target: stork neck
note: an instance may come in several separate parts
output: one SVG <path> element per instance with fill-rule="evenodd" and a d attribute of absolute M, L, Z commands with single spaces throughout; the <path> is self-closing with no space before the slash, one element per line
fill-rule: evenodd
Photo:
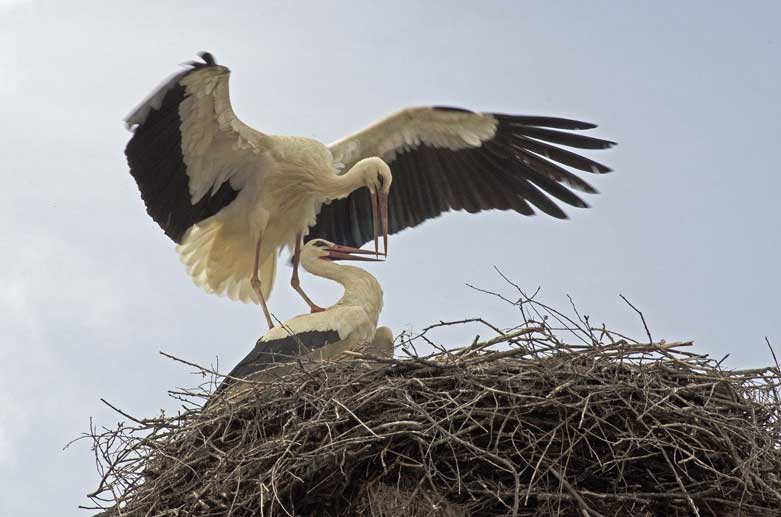
<path fill-rule="evenodd" d="M 326 199 L 341 199 L 347 196 L 356 190 L 366 186 L 365 178 L 367 171 L 367 164 L 360 162 L 343 174 L 334 174 L 324 186 L 323 195 Z"/>
<path fill-rule="evenodd" d="M 301 264 L 305 270 L 315 275 L 332 280 L 342 285 L 344 289 L 344 294 L 335 305 L 354 305 L 362 308 L 376 320 L 382 308 L 383 293 L 380 285 L 373 275 L 358 267 L 337 264 L 327 260 L 316 259 L 309 261 L 302 260 Z"/>

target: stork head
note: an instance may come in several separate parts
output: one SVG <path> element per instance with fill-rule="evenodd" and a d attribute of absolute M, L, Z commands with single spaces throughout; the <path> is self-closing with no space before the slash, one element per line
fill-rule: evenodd
<path fill-rule="evenodd" d="M 370 193 L 374 231 L 374 243 L 375 253 L 378 257 L 378 240 L 380 223 L 382 227 L 384 252 L 387 257 L 388 245 L 389 218 L 388 213 L 388 196 L 392 181 L 392 176 L 390 168 L 383 160 L 378 157 L 370 157 L 359 161 L 356 165 L 362 171 L 364 181 Z"/>
<path fill-rule="evenodd" d="M 338 245 L 323 239 L 314 239 L 307 242 L 303 247 L 301 251 L 301 258 L 302 262 L 309 262 L 317 260 L 337 261 L 342 260 L 370 261 L 379 262 L 385 260 L 366 256 L 373 255 L 373 251 L 346 246 Z"/>
<path fill-rule="evenodd" d="M 360 160 L 355 166 L 361 170 L 364 183 L 372 194 L 383 193 L 388 195 L 392 181 L 392 176 L 390 167 L 380 157 L 371 157 Z"/>

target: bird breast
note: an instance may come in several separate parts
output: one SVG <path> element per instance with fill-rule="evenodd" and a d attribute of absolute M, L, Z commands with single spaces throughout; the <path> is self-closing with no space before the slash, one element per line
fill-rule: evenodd
<path fill-rule="evenodd" d="M 259 204 L 265 207 L 270 215 L 265 231 L 279 234 L 273 240 L 279 242 L 285 242 L 291 246 L 295 243 L 295 234 L 305 233 L 309 227 L 315 224 L 316 218 L 323 201 L 322 186 L 328 177 L 336 174 L 330 153 L 325 146 L 315 140 L 291 137 L 275 137 L 275 146 L 270 156 L 272 165 L 263 175 L 263 179 L 258 192 Z"/>

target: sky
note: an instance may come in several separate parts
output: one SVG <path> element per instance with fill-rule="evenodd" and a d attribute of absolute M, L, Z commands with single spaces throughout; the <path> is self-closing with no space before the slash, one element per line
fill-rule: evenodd
<path fill-rule="evenodd" d="M 192 284 L 169 241 L 146 213 L 122 153 L 129 136 L 122 118 L 164 78 L 203 49 L 232 69 L 231 90 L 234 108 L 243 121 L 267 133 L 307 136 L 330 143 L 405 105 L 440 104 L 489 111 L 571 117 L 599 123 L 593 135 L 620 142 L 618 148 L 589 154 L 616 169 L 612 174 L 588 178 L 602 193 L 588 198 L 592 209 L 568 209 L 572 219 L 563 222 L 544 216 L 525 218 L 515 213 L 449 214 L 392 237 L 389 261 L 369 266 L 385 288 L 385 308 L 380 320 L 397 332 L 418 330 L 433 322 L 481 316 L 502 327 L 518 323 L 517 311 L 465 284 L 512 294 L 493 266 L 550 305 L 567 309 L 567 294 L 593 320 L 641 338 L 644 330 L 636 314 L 618 297 L 622 293 L 644 313 L 655 338 L 695 340 L 695 351 L 723 357 L 730 368 L 755 367 L 771 363 L 765 337 L 781 348 L 781 319 L 778 314 L 780 236 L 778 147 L 781 142 L 781 43 L 777 29 L 781 6 L 778 2 L 525 2 L 407 1 L 381 2 L 185 2 L 165 0 L 132 2 L 0 0 L 0 389 L 0 478 L 7 496 L 0 498 L 0 515 L 89 515 L 77 507 L 98 482 L 88 442 L 63 445 L 89 429 L 90 419 L 107 427 L 122 419 L 99 401 L 101 397 L 139 417 L 176 409 L 166 390 L 200 383 L 190 369 L 158 355 L 160 350 L 197 363 L 230 369 L 252 346 L 265 327 L 259 308 L 206 294 Z M 283 320 L 306 310 L 288 284 L 291 269 L 281 266 L 270 305 Z M 301 281 L 318 304 L 330 304 L 339 297 L 339 288 L 305 274 Z M 453 347 L 469 342 L 484 329 L 469 327 L 439 333 L 438 342 Z"/>

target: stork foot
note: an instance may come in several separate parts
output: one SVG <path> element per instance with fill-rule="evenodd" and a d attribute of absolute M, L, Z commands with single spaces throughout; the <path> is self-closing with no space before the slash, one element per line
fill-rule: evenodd
<path fill-rule="evenodd" d="M 310 307 L 310 313 L 315 313 L 324 312 L 326 309 L 314 304 L 311 304 Z"/>

